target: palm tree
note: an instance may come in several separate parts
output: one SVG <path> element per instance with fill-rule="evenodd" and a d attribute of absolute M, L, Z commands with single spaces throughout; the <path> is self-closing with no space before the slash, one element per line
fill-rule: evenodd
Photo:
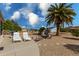
<path fill-rule="evenodd" d="M 48 9 L 48 13 L 46 17 L 46 20 L 49 26 L 52 22 L 56 27 L 57 29 L 56 35 L 58 36 L 60 31 L 60 26 L 65 23 L 69 25 L 70 23 L 71 25 L 73 20 L 73 16 L 77 15 L 76 14 L 72 8 L 72 4 L 61 3 L 57 4 L 58 3 L 54 4 L 51 4 L 49 8 Z"/>

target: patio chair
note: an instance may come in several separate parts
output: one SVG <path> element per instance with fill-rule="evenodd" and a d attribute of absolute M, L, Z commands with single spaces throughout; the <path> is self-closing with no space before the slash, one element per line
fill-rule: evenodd
<path fill-rule="evenodd" d="M 31 38 L 28 34 L 27 32 L 23 32 L 23 39 L 24 41 L 31 40 Z"/>
<path fill-rule="evenodd" d="M 13 35 L 13 42 L 20 41 L 22 40 L 20 36 L 20 33 L 18 32 L 14 32 Z"/>

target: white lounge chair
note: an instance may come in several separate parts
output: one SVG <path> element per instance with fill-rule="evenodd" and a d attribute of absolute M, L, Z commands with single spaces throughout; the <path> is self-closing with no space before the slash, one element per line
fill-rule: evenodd
<path fill-rule="evenodd" d="M 20 36 L 19 32 L 14 32 L 13 35 L 13 42 L 17 41 L 21 41 L 22 40 Z"/>
<path fill-rule="evenodd" d="M 23 37 L 24 41 L 28 40 L 32 40 L 31 39 L 27 32 L 23 32 Z"/>

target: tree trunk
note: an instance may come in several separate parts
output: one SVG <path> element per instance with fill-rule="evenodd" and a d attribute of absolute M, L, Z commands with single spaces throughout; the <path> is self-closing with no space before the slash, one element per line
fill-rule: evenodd
<path fill-rule="evenodd" d="M 56 29 L 57 27 L 56 31 L 56 35 L 59 36 L 60 30 L 60 24 L 57 24 Z"/>
<path fill-rule="evenodd" d="M 1 25 L 0 35 L 2 35 L 2 20 L 0 25 Z"/>
<path fill-rule="evenodd" d="M 2 23 L 1 21 L 1 36 L 2 34 L 3 28 Z"/>

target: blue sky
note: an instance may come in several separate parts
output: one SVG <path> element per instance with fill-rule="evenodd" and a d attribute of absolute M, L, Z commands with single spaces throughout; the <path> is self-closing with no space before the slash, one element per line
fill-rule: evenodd
<path fill-rule="evenodd" d="M 45 19 L 46 12 L 48 8 L 50 5 L 51 4 L 43 4 L 39 3 L 41 4 L 35 3 L 19 3 L 13 4 L 15 3 L 11 4 L 13 3 L 6 3 L 8 4 L 2 3 L 0 3 L 0 9 L 2 12 L 4 19 L 7 20 L 8 19 L 16 21 L 21 27 L 32 28 L 38 29 L 39 28 L 42 26 L 46 26 L 47 22 L 46 24 Z M 74 26 L 79 26 L 79 4 L 73 4 L 73 6 L 72 7 L 77 14 L 74 18 L 73 25 Z"/>

